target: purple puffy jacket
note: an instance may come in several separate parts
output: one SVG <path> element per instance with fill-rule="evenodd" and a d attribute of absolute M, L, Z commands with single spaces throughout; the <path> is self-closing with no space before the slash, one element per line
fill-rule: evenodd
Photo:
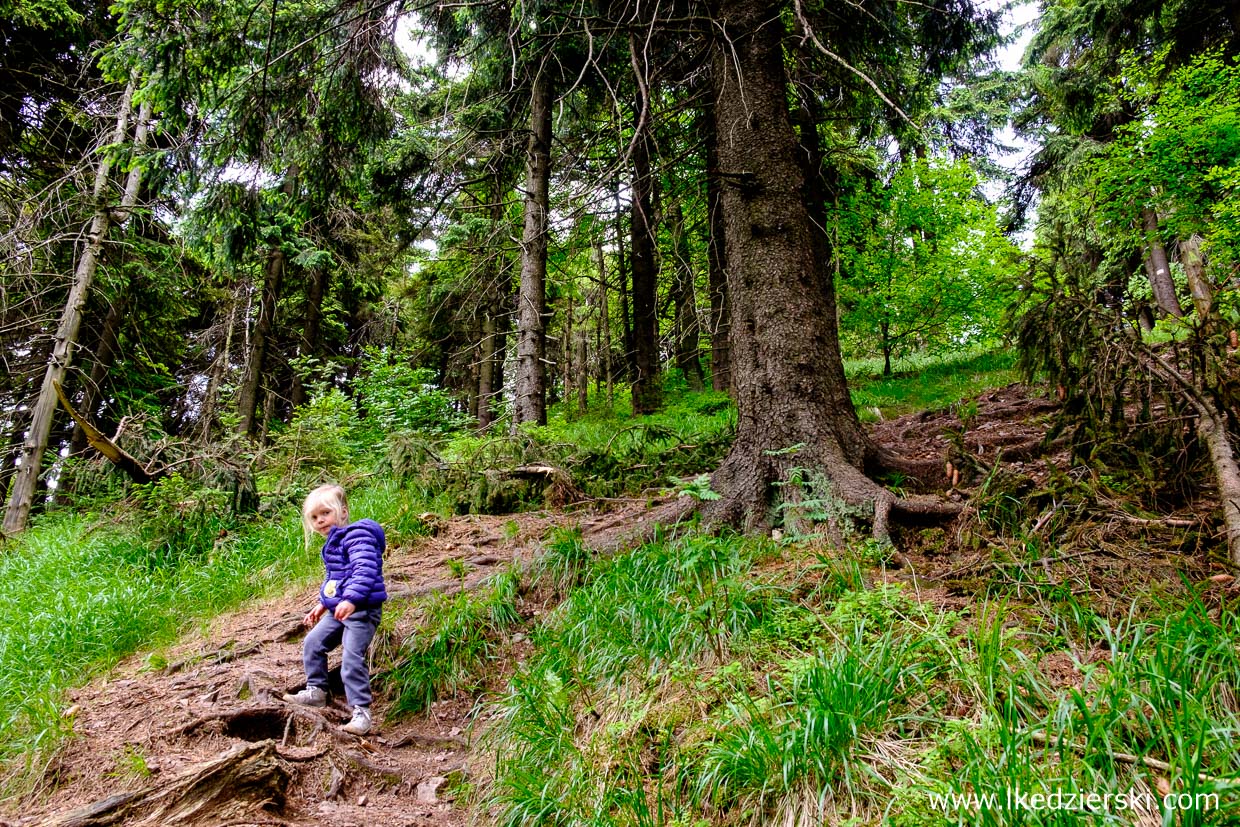
<path fill-rule="evenodd" d="M 363 519 L 342 527 L 333 527 L 329 532 L 321 553 L 326 572 L 325 580 L 320 590 L 320 603 L 329 610 L 333 610 L 343 600 L 351 601 L 358 609 L 375 608 L 387 599 L 382 569 L 385 533 L 375 520 Z"/>

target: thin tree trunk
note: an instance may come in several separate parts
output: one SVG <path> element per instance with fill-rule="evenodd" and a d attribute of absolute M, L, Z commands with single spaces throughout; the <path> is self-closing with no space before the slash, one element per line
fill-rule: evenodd
<path fill-rule="evenodd" d="M 584 414 L 588 409 L 589 372 L 588 363 L 588 329 L 584 315 L 579 321 L 577 332 L 577 348 L 575 360 L 576 372 L 577 408 L 579 413 Z"/>
<path fill-rule="evenodd" d="M 561 379 L 566 418 L 570 418 L 571 411 L 569 403 L 571 399 L 573 390 L 572 385 L 574 377 L 573 362 L 574 306 L 574 299 L 571 288 L 566 290 L 565 301 L 565 324 L 561 342 Z"/>
<path fill-rule="evenodd" d="M 710 303 L 711 367 L 713 390 L 731 392 L 731 373 L 729 343 L 729 314 L 727 292 L 725 239 L 717 143 L 714 133 L 715 124 L 713 100 L 706 108 L 703 129 L 707 144 L 707 177 L 706 184 L 709 236 L 707 244 Z"/>
<path fill-rule="evenodd" d="M 1201 249 L 1202 237 L 1195 234 L 1179 243 L 1180 258 L 1185 274 L 1191 298 L 1195 308 L 1199 324 L 1204 324 L 1210 317 L 1213 304 L 1213 290 L 1205 274 L 1205 261 Z"/>
<path fill-rule="evenodd" d="M 651 135 L 646 101 L 639 100 L 632 152 L 633 171 L 631 213 L 631 239 L 634 369 L 631 387 L 632 410 L 635 415 L 648 414 L 658 410 L 662 401 L 658 339 L 657 292 L 658 265 L 655 256 L 655 226 L 653 212 L 654 177 L 650 168 Z M 638 46 L 634 41 L 630 47 L 636 53 Z"/>
<path fill-rule="evenodd" d="M 625 251 L 625 237 L 623 225 L 623 211 L 620 206 L 620 185 L 617 180 L 614 196 L 616 205 L 615 217 L 616 221 L 617 266 L 617 287 L 620 305 L 622 345 L 624 350 L 624 362 L 627 376 L 631 377 L 635 374 L 634 361 L 634 339 L 632 321 L 629 304 L 629 267 Z"/>
<path fill-rule="evenodd" d="M 11 535 L 25 528 L 34 499 L 57 404 L 55 386 L 63 382 L 76 345 L 84 308 L 110 228 L 115 221 L 123 221 L 135 205 L 141 180 L 141 165 L 135 164 L 132 168 L 122 194 L 119 208 L 115 213 L 107 202 L 111 178 L 111 155 L 104 152 L 97 168 L 93 196 L 96 209 L 86 241 L 76 267 L 73 284 L 60 319 L 47 367 L 20 456 L 18 469 L 14 478 L 4 521 L 4 532 Z M 135 84 L 132 80 L 122 96 L 110 144 L 117 145 L 125 141 L 128 133 Z M 147 142 L 151 109 L 149 103 L 144 103 L 140 110 L 133 140 L 134 151 L 140 151 Z"/>
<path fill-rule="evenodd" d="M 100 335 L 100 340 L 94 356 L 88 381 L 83 389 L 83 399 L 81 406 L 85 416 L 96 417 L 95 406 L 100 392 L 116 356 L 120 327 L 127 310 L 128 298 L 125 292 L 121 292 L 109 305 Z M 70 456 L 79 455 L 88 447 L 87 433 L 85 429 L 76 424 L 70 443 Z"/>
<path fill-rule="evenodd" d="M 503 339 L 501 319 L 506 315 L 504 305 L 507 270 L 502 252 L 496 247 L 488 261 L 487 281 L 483 293 L 483 313 L 479 354 L 478 397 L 477 422 L 480 430 L 487 430 L 496 419 L 493 405 L 494 397 L 501 391 L 501 382 Z M 492 234 L 498 233 L 503 226 L 504 216 L 503 196 L 505 187 L 502 169 L 497 169 L 492 177 L 493 189 L 490 206 L 490 215 Z"/>
<path fill-rule="evenodd" d="M 691 390 L 700 392 L 704 387 L 704 377 L 699 356 L 700 327 L 697 314 L 696 291 L 687 231 L 685 227 L 682 204 L 677 200 L 671 211 L 671 228 L 675 258 L 675 271 L 673 283 L 673 294 L 675 315 L 676 347 L 677 366 L 681 371 Z"/>
<path fill-rule="evenodd" d="M 544 64 L 535 75 L 531 92 L 531 129 L 527 149 L 527 179 L 521 268 L 518 299 L 518 333 L 513 426 L 527 423 L 546 424 L 545 318 L 550 160 L 552 125 L 552 92 L 549 65 Z"/>
<path fill-rule="evenodd" d="M 302 358 L 319 357 L 321 350 L 320 344 L 323 301 L 326 294 L 329 274 L 326 267 L 316 266 L 310 270 L 307 285 L 305 316 L 299 351 Z M 294 370 L 289 404 L 295 409 L 307 402 L 307 392 L 304 379 L 298 370 Z"/>
<path fill-rule="evenodd" d="M 258 403 L 266 357 L 275 323 L 275 313 L 286 264 L 286 257 L 280 244 L 276 243 L 269 248 L 264 268 L 264 277 L 258 317 L 250 339 L 246 371 L 238 393 L 239 433 L 247 437 L 255 436 L 260 426 Z M 300 171 L 294 163 L 286 173 L 281 189 L 290 199 L 296 190 L 296 180 Z"/>
<path fill-rule="evenodd" d="M 238 300 L 236 295 L 233 291 L 229 297 L 224 341 L 223 347 L 212 364 L 198 423 L 200 444 L 207 445 L 211 442 L 216 411 L 218 407 L 219 389 L 229 368 L 231 359 L 231 345 L 236 323 Z"/>
<path fill-rule="evenodd" d="M 601 333 L 602 370 L 606 385 L 606 396 L 608 409 L 614 405 L 613 384 L 612 348 L 610 327 L 608 285 L 604 249 L 601 241 L 596 241 L 595 248 L 595 257 L 599 273 L 600 291 L 600 318 L 599 322 Z"/>
<path fill-rule="evenodd" d="M 1149 246 L 1149 255 L 1150 265 L 1147 271 L 1150 275 L 1152 293 L 1156 303 L 1163 312 L 1177 318 L 1182 318 L 1184 313 L 1176 294 L 1174 282 L 1171 275 L 1167 253 L 1158 235 L 1158 218 L 1152 209 L 1146 207 L 1142 212 L 1143 227 L 1146 233 Z"/>

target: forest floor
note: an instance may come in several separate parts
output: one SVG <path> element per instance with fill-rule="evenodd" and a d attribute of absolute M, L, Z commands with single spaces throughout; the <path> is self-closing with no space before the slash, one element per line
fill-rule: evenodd
<path fill-rule="evenodd" d="M 314 585 L 304 584 L 279 597 L 221 617 L 167 649 L 131 657 L 106 676 L 72 692 L 68 701 L 75 734 L 47 770 L 42 791 L 0 815 L 0 825 L 91 825 L 112 823 L 403 827 L 465 824 L 486 819 L 453 798 L 458 778 L 473 784 L 485 777 L 492 762 L 478 739 L 487 727 L 486 694 L 502 690 L 508 675 L 496 673 L 481 696 L 439 700 L 421 715 L 389 720 L 389 701 L 380 694 L 375 700 L 376 731 L 362 739 L 338 732 L 349 713 L 341 701 L 323 711 L 293 707 L 280 697 L 303 684 L 300 619 L 313 603 Z M 553 526 L 579 526 L 588 546 L 640 527 L 660 499 L 609 502 L 605 510 L 460 517 L 437 521 L 434 534 L 390 548 L 384 566 L 391 599 L 376 648 L 396 646 L 416 625 L 418 612 L 406 610 L 424 594 L 475 587 L 511 562 L 531 562 Z M 915 414 L 870 426 L 875 439 L 893 451 L 941 465 L 968 450 L 970 471 L 949 493 L 963 501 L 994 473 L 978 474 L 1004 448 L 1014 449 L 1010 464 L 1030 486 L 1047 479 L 1065 454 L 1040 455 L 1028 447 L 1046 435 L 1055 404 L 1015 385 L 981 394 L 967 410 L 968 427 L 962 440 L 959 410 Z M 956 527 L 902 537 L 903 565 L 881 572 L 885 579 L 917 580 L 919 598 L 949 606 L 970 599 L 970 578 L 1004 573 L 992 550 L 948 541 Z M 1147 582 L 1151 565 L 1184 569 L 1184 554 L 1161 541 L 1114 551 L 1103 538 L 1096 553 L 1034 561 L 1071 583 L 1115 584 L 1118 598 L 1137 553 Z M 523 634 L 513 633 L 497 661 L 514 668 L 530 648 Z M 1212 503 L 1204 501 L 1173 519 L 1172 529 L 1211 520 Z M 528 597 L 519 608 L 531 620 L 552 608 Z M 1138 524 L 1116 516 L 1116 526 L 1164 529 L 1168 523 Z M 1068 670 L 1064 664 L 1047 663 L 1046 670 Z M 1072 674 L 1048 676 L 1071 683 Z"/>

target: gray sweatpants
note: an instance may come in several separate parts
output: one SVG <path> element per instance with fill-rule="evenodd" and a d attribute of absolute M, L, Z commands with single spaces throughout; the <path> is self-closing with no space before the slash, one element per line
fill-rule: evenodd
<path fill-rule="evenodd" d="M 343 642 L 341 672 L 348 702 L 351 707 L 371 705 L 372 697 L 367 659 L 368 650 L 381 618 L 381 606 L 369 609 L 358 609 L 343 622 L 336 620 L 329 610 L 306 636 L 303 648 L 303 662 L 308 685 L 328 689 L 328 652 Z"/>

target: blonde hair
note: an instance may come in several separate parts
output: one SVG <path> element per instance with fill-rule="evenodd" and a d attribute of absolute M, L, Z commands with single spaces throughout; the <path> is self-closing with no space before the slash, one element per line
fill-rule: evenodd
<path fill-rule="evenodd" d="M 315 533 L 312 526 L 311 516 L 314 511 L 325 508 L 333 513 L 339 526 L 349 523 L 349 513 L 345 491 L 341 486 L 333 484 L 325 484 L 314 489 L 307 496 L 302 506 L 302 521 L 306 547 L 308 548 Z"/>

